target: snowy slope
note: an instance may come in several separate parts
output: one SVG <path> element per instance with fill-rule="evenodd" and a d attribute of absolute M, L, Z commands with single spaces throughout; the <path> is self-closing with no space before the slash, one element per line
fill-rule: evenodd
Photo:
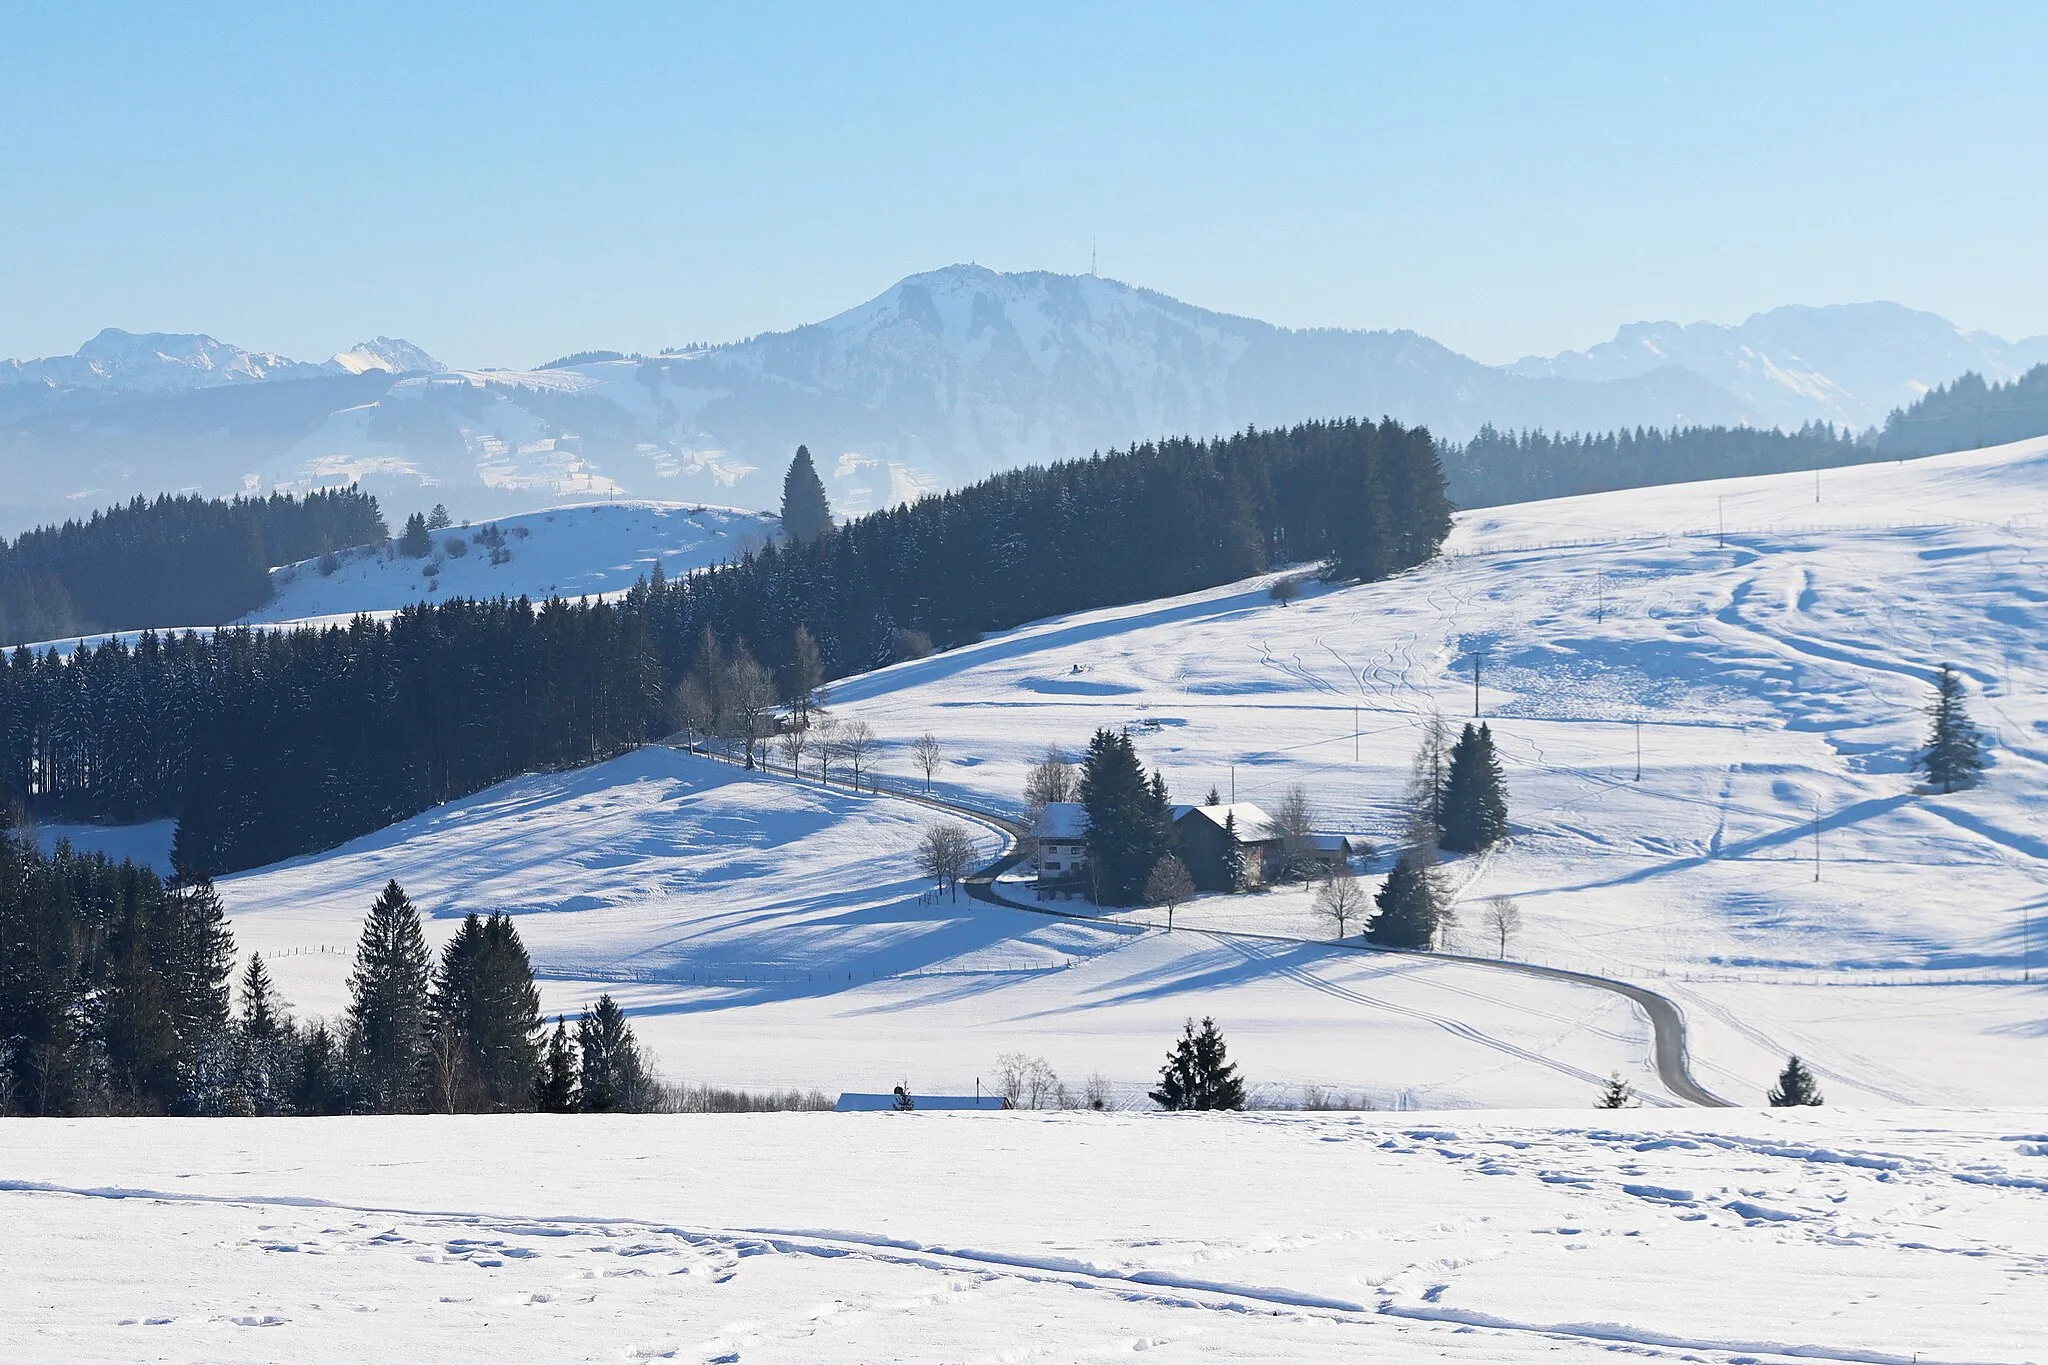
<path fill-rule="evenodd" d="M 1268 602 L 1261 582 L 1051 622 L 839 684 L 836 703 L 896 742 L 891 762 L 908 769 L 907 740 L 929 728 L 948 748 L 947 786 L 982 800 L 1016 801 L 1027 763 L 1049 742 L 1078 752 L 1095 726 L 1129 727 L 1182 801 L 1214 787 L 1260 802 L 1304 781 L 1334 830 L 1398 842 L 1400 793 L 1423 716 L 1471 714 L 1473 655 L 1485 651 L 1481 697 L 1506 761 L 1516 832 L 1505 850 L 1448 869 L 1464 910 L 1459 945 L 1490 952 L 1477 919 L 1486 897 L 1512 895 L 1528 920 L 1514 954 L 1643 980 L 1677 997 L 1691 1013 L 1700 1079 L 1728 1095 L 1756 1097 L 1787 1050 L 1810 1056 L 1840 1100 L 1977 1101 L 2020 1095 L 2047 1102 L 2048 852 L 2048 637 L 2048 441 L 1824 475 L 1773 477 L 1610 494 L 1461 515 L 1445 559 L 1387 583 L 1317 593 L 1289 608 Z M 1945 658 L 1962 668 L 1994 762 L 1983 790 L 1947 797 L 1916 795 L 1907 767 L 1922 734 L 1930 671 Z M 1209 900 L 1182 912 L 1185 922 L 1316 933 L 1304 898 L 1296 894 Z M 1634 781 L 1636 722 L 1642 722 L 1643 780 Z M 1820 816 L 1821 880 L 1812 861 L 1816 805 Z M 2030 925 L 2034 985 L 2021 983 Z"/>
<path fill-rule="evenodd" d="M 1828 1111 L 1796 1113 L 1456 1115 L 1402 1123 L 1397 1116 L 907 1114 L 20 1122 L 0 1126 L 0 1215 L 18 1247 L 0 1303 L 0 1336 L 35 1360 L 538 1362 L 659 1359 L 789 1365 L 844 1361 L 1244 1361 L 1505 1362 L 2038 1362 L 2048 1331 L 2048 1112 Z"/>
<path fill-rule="evenodd" d="M 427 560 L 408 559 L 390 548 L 344 552 L 333 574 L 322 575 L 318 559 L 272 570 L 274 598 L 245 622 L 280 623 L 365 612 L 390 611 L 417 601 L 468 598 L 597 596 L 627 590 L 659 564 L 670 577 L 731 557 L 778 534 L 779 519 L 764 513 L 698 505 L 628 502 L 567 506 L 444 530 L 434 535 L 435 551 Z M 494 527 L 511 559 L 493 565 L 489 545 L 480 539 Z M 449 554 L 450 541 L 462 542 L 463 554 Z"/>
<path fill-rule="evenodd" d="M 1318 590 L 1289 608 L 1268 601 L 1264 581 L 1049 622 L 835 685 L 835 710 L 870 720 L 885 742 L 883 768 L 907 779 L 909 740 L 930 729 L 944 744 L 943 788 L 974 801 L 1015 804 L 1026 765 L 1050 742 L 1078 751 L 1095 726 L 1128 727 L 1183 801 L 1215 788 L 1268 804 L 1292 781 L 1308 784 L 1327 829 L 1397 845 L 1400 795 L 1421 719 L 1470 711 L 1472 655 L 1486 651 L 1480 700 L 1505 756 L 1516 830 L 1506 848 L 1446 866 L 1462 914 L 1452 945 L 1486 954 L 1481 903 L 1511 895 L 1527 920 L 1509 955 L 1641 980 L 1677 998 L 1690 1017 L 1696 1074 L 1721 1094 L 1754 1103 L 1791 1050 L 1810 1058 L 1835 1102 L 2048 1102 L 2041 1019 L 2048 1012 L 2043 763 L 2048 763 L 2040 570 L 2048 556 L 2048 441 L 1824 475 L 1750 479 L 1573 499 L 1462 515 L 1444 559 L 1388 583 Z M 1283 1091 L 1310 1083 L 1431 1104 L 1574 1102 L 1590 1077 L 1618 1068 L 1647 1089 L 1643 1024 L 1607 998 L 1458 968 L 1398 964 L 1310 946 L 1267 948 L 1188 929 L 1325 937 L 1301 890 L 1198 900 L 1170 939 L 1128 911 L 1097 927 L 918 905 L 907 854 L 925 811 L 693 769 L 691 760 L 652 753 L 565 778 L 522 779 L 329 854 L 231 880 L 227 890 L 244 946 L 293 954 L 278 971 L 305 1009 L 338 1009 L 354 927 L 378 885 L 397 875 L 434 914 L 519 908 L 555 1010 L 616 988 L 675 1069 L 743 1084 L 967 1084 L 999 1051 L 1039 1050 L 1071 1081 L 1099 1069 L 1130 1092 L 1150 1077 L 1158 1037 L 1187 1013 L 1216 1012 L 1241 1040 L 1252 1076 Z M 1934 663 L 1962 665 L 1994 759 L 1984 789 L 1949 797 L 1915 794 L 1908 770 Z"/>
<path fill-rule="evenodd" d="M 968 1092 L 1006 1051 L 1040 1055 L 1076 1090 L 1098 1071 L 1132 1100 L 1154 1081 L 1165 1046 L 1189 1015 L 1216 1014 L 1259 1093 L 1298 1103 L 1302 1085 L 1317 1084 L 1388 1107 L 1580 1104 L 1615 1070 L 1662 1102 L 1648 1063 L 1648 1028 L 1625 1001 L 1593 991 L 1448 964 L 1192 933 L 1082 924 L 960 900 L 929 903 L 911 853 L 932 812 L 910 803 L 748 775 L 711 760 L 657 747 L 580 772 L 513 780 L 327 853 L 222 881 L 239 947 L 261 952 L 299 1012 L 336 1017 L 346 1002 L 350 952 L 364 912 L 388 879 L 399 879 L 421 908 L 437 945 L 467 912 L 511 911 L 534 958 L 546 1011 L 573 1013 L 607 990 L 635 1012 L 635 1025 L 669 1076 L 731 1085 L 886 1091 L 902 1081 L 927 1092 Z M 992 858 L 1001 840 L 984 827 L 980 849 Z"/>

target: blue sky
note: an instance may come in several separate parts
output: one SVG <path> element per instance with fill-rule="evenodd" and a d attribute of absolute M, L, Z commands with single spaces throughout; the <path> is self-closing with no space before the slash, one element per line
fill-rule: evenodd
<path fill-rule="evenodd" d="M 1637 318 L 1734 320 L 1779 303 L 1893 299 L 2012 337 L 2048 331 L 2048 6 L 1715 5 L 775 6 L 346 6 L 288 15 L 285 7 L 16 4 L 0 30 L 0 356 L 67 352 L 100 327 L 207 331 L 240 344 L 316 358 L 375 332 L 407 336 L 457 364 L 527 364 L 582 347 L 645 349 L 782 328 L 848 308 L 911 272 L 969 259 L 1001 269 L 1087 270 L 1093 238 L 1105 273 L 1204 305 L 1296 326 L 1412 327 L 1489 361 L 1589 344 Z"/>

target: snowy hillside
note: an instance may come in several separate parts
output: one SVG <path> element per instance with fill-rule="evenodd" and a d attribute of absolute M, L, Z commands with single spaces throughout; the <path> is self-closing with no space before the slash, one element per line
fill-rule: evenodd
<path fill-rule="evenodd" d="M 1387 583 L 1317 593 L 1288 608 L 1267 601 L 1261 582 L 1041 624 L 971 647 L 841 683 L 836 704 L 899 743 L 890 761 L 907 770 L 907 739 L 931 729 L 954 759 L 942 780 L 963 795 L 1015 802 L 1027 764 L 1049 742 L 1078 752 L 1095 726 L 1132 727 L 1144 759 L 1163 768 L 1177 799 L 1196 800 L 1211 786 L 1263 803 L 1297 780 L 1309 786 L 1330 827 L 1388 844 L 1399 840 L 1398 800 L 1423 717 L 1471 715 L 1473 656 L 1483 654 L 1481 701 L 1506 761 L 1515 836 L 1488 860 L 1452 864 L 1468 951 L 1490 951 L 1477 912 L 1491 895 L 1514 896 L 1528 922 L 1513 954 L 1644 980 L 1677 997 L 1691 1015 L 1696 1074 L 1726 1095 L 1755 1096 L 1786 1051 L 1810 1056 L 1840 1101 L 2048 1100 L 2041 1023 L 2048 1006 L 2048 930 L 2041 885 L 2048 870 L 2048 636 L 2040 569 L 2048 560 L 2048 441 L 1826 474 L 1817 504 L 1812 476 L 1760 478 L 1573 499 L 1462 515 L 1445 559 Z M 1946 659 L 1963 670 L 1994 764 L 1983 789 L 1950 797 L 1915 795 L 1908 765 L 1923 733 L 1931 670 Z M 1200 901 L 1182 922 L 1314 932 L 1299 894 Z M 2020 984 L 2030 925 L 2034 985 Z"/>
<path fill-rule="evenodd" d="M 1514 836 L 1491 856 L 1447 865 L 1462 913 L 1452 946 L 1494 954 L 1478 911 L 1490 896 L 1512 896 L 1526 920 L 1508 955 L 1637 980 L 1675 997 L 1689 1016 L 1695 1075 L 1718 1093 L 1753 1104 L 1789 1051 L 1809 1058 L 1834 1103 L 2048 1102 L 2041 1030 L 2048 994 L 2048 925 L 2042 925 L 2048 712 L 2039 566 L 2048 562 L 2048 441 L 1825 474 L 1751 479 L 1564 500 L 1462 515 L 1445 558 L 1395 580 L 1271 602 L 1264 581 L 1059 620 L 836 684 L 834 710 L 870 721 L 884 741 L 883 770 L 908 780 L 910 739 L 929 729 L 944 746 L 941 788 L 973 802 L 1015 805 L 1027 764 L 1051 743 L 1076 752 L 1096 726 L 1128 727 L 1183 801 L 1216 789 L 1269 804 L 1292 782 L 1307 785 L 1328 829 L 1396 847 L 1406 769 L 1425 716 L 1470 714 L 1474 655 L 1484 657 L 1479 699 L 1507 762 Z M 578 774 L 514 781 L 330 853 L 225 882 L 242 945 L 275 954 L 285 992 L 316 1013 L 339 1009 L 355 925 L 376 888 L 395 875 L 446 930 L 466 910 L 521 910 L 551 1010 L 572 1010 L 605 988 L 632 1004 L 670 1067 L 730 1084 L 967 1085 L 1000 1051 L 1039 1051 L 1070 1081 L 1099 1070 L 1129 1092 L 1148 1080 L 1159 1038 L 1188 1013 L 1225 1019 L 1252 1076 L 1283 1096 L 1315 1083 L 1398 1104 L 1572 1104 L 1615 1068 L 1655 1097 L 1643 1021 L 1611 996 L 1467 968 L 1212 935 L 1212 929 L 1322 938 L 1301 890 L 1197 900 L 1166 936 L 1148 911 L 1089 925 L 919 900 L 908 851 L 928 811 L 886 798 L 849 797 L 654 751 Z M 1934 664 L 1955 661 L 1993 747 L 1985 786 L 1949 797 L 1916 793 L 1909 771 Z"/>
<path fill-rule="evenodd" d="M 322 573 L 319 559 L 272 570 L 274 598 L 245 622 L 286 622 L 390 610 L 423 600 L 600 596 L 629 589 L 658 563 L 670 577 L 725 559 L 773 537 L 780 528 L 772 515 L 726 508 L 655 503 L 605 503 L 568 506 L 436 532 L 433 554 L 424 560 L 408 559 L 391 548 L 354 550 L 339 555 L 332 573 Z"/>
<path fill-rule="evenodd" d="M 547 1115 L 177 1122 L 109 1119 L 0 1124 L 0 1215 L 19 1246 L 0 1305 L 0 1334 L 30 1360 L 758 1361 L 762 1362 L 1078 1360 L 1467 1362 L 1958 1362 L 2038 1362 L 2048 1323 L 2039 1277 L 2048 1255 L 2048 1112 L 1877 1114 L 1831 1109 L 1795 1113 L 1460 1115 L 1413 1123 L 1391 1115 L 884 1114 L 633 1117 Z"/>
<path fill-rule="evenodd" d="M 636 1013 L 635 1026 L 670 1076 L 730 1085 L 885 1091 L 904 1081 L 930 1093 L 971 1091 L 1004 1052 L 1042 1056 L 1076 1092 L 1096 1072 L 1133 1101 L 1154 1081 L 1165 1046 L 1188 1015 L 1217 1014 L 1259 1094 L 1294 1103 L 1311 1083 L 1388 1108 L 1586 1104 L 1604 1077 L 1619 1070 L 1655 1102 L 1666 1102 L 1649 1065 L 1648 1028 L 1622 999 L 1542 980 L 1502 980 L 1484 969 L 1194 933 L 1082 924 L 960 900 L 926 901 L 912 851 L 932 812 L 911 803 L 743 774 L 718 762 L 656 748 L 575 773 L 515 780 L 326 853 L 222 881 L 239 947 L 263 953 L 284 994 L 304 1013 L 335 1017 L 346 1004 L 350 951 L 364 911 L 388 879 L 398 878 L 427 916 L 437 946 L 467 912 L 512 911 L 534 959 L 545 1013 L 576 1012 L 607 990 Z M 980 851 L 992 858 L 1001 839 L 982 827 Z"/>

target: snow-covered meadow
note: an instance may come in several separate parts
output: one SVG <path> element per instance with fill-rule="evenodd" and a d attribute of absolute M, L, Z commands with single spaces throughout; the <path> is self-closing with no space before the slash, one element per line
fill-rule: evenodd
<path fill-rule="evenodd" d="M 14 1358 L 73 1362 L 338 1360 L 1071 1361 L 1129 1356 L 1174 1360 L 1599 1361 L 2041 1362 L 2048 1333 L 2048 1112 L 1767 1111 L 1398 1115 L 931 1114 L 23 1121 L 0 1125 L 0 1211 L 10 1249 L 0 1331 Z"/>
<path fill-rule="evenodd" d="M 1215 787 L 1258 802 L 1305 783 L 1331 829 L 1393 844 L 1407 765 L 1426 715 L 1470 715 L 1473 659 L 1482 659 L 1478 700 L 1507 761 L 1515 833 L 1491 856 L 1449 864 L 1461 914 L 1453 946 L 1489 953 L 1480 906 L 1506 894 L 1525 917 L 1508 955 L 1637 980 L 1673 997 L 1688 1014 L 1696 1077 L 1731 1100 L 1756 1103 L 1788 1051 L 1811 1061 L 1832 1103 L 2048 1103 L 2048 743 L 2042 569 L 2048 558 L 2048 441 L 1911 462 L 1615 493 L 1462 515 L 1444 558 L 1392 581 L 1269 601 L 1267 579 L 1043 623 L 835 685 L 833 709 L 874 724 L 891 777 L 910 783 L 909 741 L 928 729 L 943 742 L 942 789 L 981 806 L 1015 806 L 1027 764 L 1050 742 L 1078 750 L 1096 726 L 1128 727 L 1183 801 Z M 1643 1021 L 1611 996 L 1478 970 L 1187 931 L 1226 929 L 1313 938 L 1327 934 L 1300 891 L 1197 901 L 1169 939 L 1141 911 L 1098 926 L 921 900 L 908 852 L 929 812 L 904 802 L 828 793 L 655 750 L 575 774 L 521 779 L 326 854 L 227 881 L 240 943 L 267 953 L 302 1011 L 337 1010 L 356 923 L 386 876 L 407 884 L 443 933 L 466 910 L 513 909 L 534 949 L 549 1010 L 573 1010 L 601 989 L 627 1002 L 671 1077 L 734 1084 L 859 1089 L 966 1087 L 1007 1050 L 1040 1053 L 1071 1083 L 1101 1071 L 1130 1094 L 1143 1087 L 1180 1018 L 1212 1012 L 1273 1096 L 1320 1084 L 1389 1104 L 1574 1105 L 1616 1068 L 1655 1098 Z M 1993 761 L 1980 790 L 1945 797 L 1916 792 L 1910 769 L 1935 664 L 1960 667 Z M 587 564 L 635 564 L 642 556 L 590 543 Z"/>
<path fill-rule="evenodd" d="M 389 610 L 420 600 L 576 597 L 622 593 L 659 564 L 668 576 L 683 574 L 763 544 L 778 532 L 778 518 L 764 513 L 696 504 L 649 502 L 608 502 L 563 506 L 434 532 L 434 551 L 427 559 L 411 559 L 388 549 L 343 551 L 333 573 L 322 575 L 318 559 L 272 569 L 273 599 L 245 619 L 250 623 L 282 623 Z M 495 529 L 510 559 L 493 564 L 490 546 L 476 539 Z M 450 540 L 463 543 L 460 556 L 447 552 Z"/>
<path fill-rule="evenodd" d="M 887 761 L 907 771 L 909 738 L 930 729 L 947 748 L 946 788 L 976 801 L 1015 801 L 1028 764 L 1048 742 L 1077 752 L 1095 726 L 1128 727 L 1183 801 L 1211 788 L 1268 803 L 1291 782 L 1306 784 L 1333 830 L 1396 842 L 1405 773 L 1425 716 L 1470 717 L 1479 658 L 1479 708 L 1493 726 L 1510 782 L 1514 836 L 1505 849 L 1448 868 L 1462 911 L 1457 944 L 1488 952 L 1479 907 L 1495 894 L 1514 897 L 1526 924 L 1510 955 L 1639 980 L 1675 997 L 1690 1015 L 1696 1075 L 1729 1097 L 1754 1102 L 1787 1051 L 1810 1057 L 1838 1101 L 1930 1103 L 2048 1101 L 2048 441 L 1909 462 L 1621 492 L 1461 515 L 1444 558 L 1387 583 L 1318 590 L 1288 607 L 1267 600 L 1267 580 L 1032 625 L 985 643 L 841 683 L 836 703 L 899 745 Z M 1945 660 L 1961 669 L 1993 763 L 1980 790 L 1943 797 L 1917 793 L 1909 764 L 1924 733 L 1932 670 Z M 1212 898 L 1182 911 L 1182 923 L 1315 934 L 1304 896 Z"/>
<path fill-rule="evenodd" d="M 388 878 L 399 879 L 427 917 L 436 944 L 469 912 L 512 911 L 535 961 L 545 1010 L 572 1013 L 607 991 L 633 1011 L 635 1027 L 670 1079 L 760 1088 L 961 1093 L 994 1084 L 999 1054 L 1042 1056 L 1075 1093 L 1097 1072 L 1127 1101 L 1139 1102 L 1185 1017 L 1215 1013 L 1261 1098 L 1295 1103 L 1310 1084 L 1385 1108 L 1586 1104 L 1607 1075 L 1619 1070 L 1655 1102 L 1664 1098 L 1649 1064 L 1648 1028 L 1625 1001 L 1581 988 L 1426 960 L 1155 928 L 1081 923 L 926 895 L 911 852 L 931 811 L 911 803 L 744 773 L 724 764 L 657 746 L 577 773 L 520 778 L 327 853 L 222 881 L 240 948 L 261 952 L 298 1011 L 334 1017 L 345 1004 L 353 941 L 364 911 Z M 993 858 L 1002 836 L 982 827 L 981 850 Z"/>

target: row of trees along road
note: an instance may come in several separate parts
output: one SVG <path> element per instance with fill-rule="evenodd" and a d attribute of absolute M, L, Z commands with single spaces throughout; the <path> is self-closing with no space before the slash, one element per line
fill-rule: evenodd
<path fill-rule="evenodd" d="M 1169 595 L 1236 580 L 1280 561 L 1328 559 L 1338 574 L 1377 579 L 1434 555 L 1450 523 L 1434 446 L 1426 432 L 1385 423 L 1335 422 L 1200 441 L 1172 441 L 999 475 L 976 485 L 856 519 L 812 537 L 771 544 L 712 570 L 669 581 L 659 570 L 616 602 L 449 601 L 409 607 L 390 619 L 287 632 L 233 630 L 81 647 L 68 660 L 18 649 L 0 667 L 0 795 L 54 819 L 121 820 L 176 817 L 179 865 L 212 876 L 322 849 L 520 773 L 590 763 L 671 732 L 671 694 L 709 638 L 726 660 L 750 659 L 786 706 L 814 672 L 824 681 L 890 661 L 925 639 L 948 645 L 1047 615 Z M 733 705 L 747 711 L 763 690 L 750 685 Z"/>

